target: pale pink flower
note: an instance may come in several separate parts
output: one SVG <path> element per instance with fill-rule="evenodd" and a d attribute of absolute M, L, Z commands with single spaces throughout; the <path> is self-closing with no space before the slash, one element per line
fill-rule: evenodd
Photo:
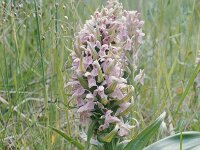
<path fill-rule="evenodd" d="M 77 112 L 79 113 L 87 111 L 90 111 L 94 109 L 94 107 L 95 103 L 92 101 L 88 101 L 87 103 L 79 108 Z"/>
<path fill-rule="evenodd" d="M 103 116 L 105 119 L 104 124 L 99 127 L 100 132 L 101 131 L 107 128 L 108 128 L 110 123 L 117 123 L 121 122 L 119 118 L 116 117 L 111 115 L 112 111 L 111 110 L 107 110 L 106 114 Z"/>
<path fill-rule="evenodd" d="M 89 68 L 87 67 L 94 62 L 93 61 L 92 55 L 90 51 L 91 50 L 87 50 L 86 52 L 85 50 L 85 55 L 87 56 L 83 57 L 83 63 L 85 67 L 85 68 Z"/>
<path fill-rule="evenodd" d="M 125 123 L 125 124 L 121 122 L 119 125 L 120 128 L 118 132 L 119 136 L 127 136 L 129 134 L 131 129 L 135 127 L 133 126 L 131 126 L 127 123 Z"/>
<path fill-rule="evenodd" d="M 131 50 L 132 48 L 132 40 L 129 38 L 128 38 L 124 46 L 124 49 L 127 50 Z"/>
<path fill-rule="evenodd" d="M 106 72 L 110 64 L 114 63 L 114 59 L 110 58 L 106 58 L 102 64 L 101 66 L 104 72 Z"/>
<path fill-rule="evenodd" d="M 125 87 L 125 85 L 123 84 L 118 84 L 113 93 L 110 94 L 111 97 L 116 99 L 121 100 L 124 96 L 123 92 L 122 94 L 121 88 Z"/>
<path fill-rule="evenodd" d="M 91 72 L 92 77 L 93 76 L 97 76 L 98 74 L 98 68 L 97 63 L 99 62 L 95 61 L 94 61 L 92 65 L 93 65 L 93 70 Z"/>
<path fill-rule="evenodd" d="M 92 113 L 88 111 L 82 111 L 84 112 L 80 112 L 80 122 L 85 125 L 87 125 L 88 124 L 90 120 L 90 115 L 91 117 Z"/>
<path fill-rule="evenodd" d="M 128 108 L 130 108 L 128 107 L 132 104 L 130 102 L 126 102 L 119 105 L 120 106 L 117 111 L 116 113 L 120 113 L 123 112 Z"/>
<path fill-rule="evenodd" d="M 145 36 L 145 34 L 140 30 L 136 30 L 137 34 L 137 39 L 139 44 L 142 44 L 143 42 L 143 36 Z"/>
<path fill-rule="evenodd" d="M 141 70 L 141 68 L 139 74 L 135 76 L 134 81 L 137 83 L 141 83 L 139 84 L 144 85 L 144 79 L 145 75 L 144 70 Z"/>
<path fill-rule="evenodd" d="M 80 107 L 84 105 L 85 104 L 82 98 L 83 97 L 77 97 L 77 106 Z"/>
<path fill-rule="evenodd" d="M 97 66 L 93 64 L 93 70 L 91 71 L 91 75 L 94 77 L 98 75 L 98 70 Z"/>
<path fill-rule="evenodd" d="M 85 91 L 85 88 L 84 90 L 81 86 L 75 90 L 72 91 L 72 96 L 73 98 L 83 95 Z"/>
<path fill-rule="evenodd" d="M 81 59 L 77 58 L 73 60 L 72 65 L 73 65 L 73 69 L 78 69 L 80 64 L 80 60 Z"/>
<path fill-rule="evenodd" d="M 128 36 L 128 32 L 126 24 L 120 24 L 118 30 L 119 33 L 118 33 L 117 37 L 122 41 L 126 41 Z"/>
<path fill-rule="evenodd" d="M 121 64 L 120 64 L 117 62 L 112 68 L 110 74 L 110 76 L 116 76 L 114 77 L 120 78 L 123 74 L 123 72 Z"/>
<path fill-rule="evenodd" d="M 102 86 L 101 86 L 97 87 L 97 88 L 94 92 L 94 93 L 99 95 L 102 99 L 107 98 L 107 94 L 106 96 L 104 92 L 104 87 Z"/>
<path fill-rule="evenodd" d="M 94 86 L 96 86 L 96 81 L 94 76 L 92 76 L 92 74 L 88 72 L 86 72 L 85 75 L 87 77 L 88 83 L 88 87 L 90 88 Z"/>
<path fill-rule="evenodd" d="M 106 55 L 106 50 L 110 49 L 109 48 L 107 44 L 106 44 L 102 45 L 102 47 L 100 49 L 99 53 L 98 53 L 100 57 L 105 57 Z"/>
<path fill-rule="evenodd" d="M 92 93 L 88 93 L 86 96 L 86 99 L 90 101 L 93 101 L 95 98 L 93 94 Z"/>

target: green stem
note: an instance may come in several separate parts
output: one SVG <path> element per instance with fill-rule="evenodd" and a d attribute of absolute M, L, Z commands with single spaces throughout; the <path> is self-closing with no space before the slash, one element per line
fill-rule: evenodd
<path fill-rule="evenodd" d="M 108 143 L 104 144 L 104 150 L 114 150 L 113 147 L 113 145 L 111 141 L 110 143 Z"/>
<path fill-rule="evenodd" d="M 45 115 L 47 119 L 46 123 L 46 127 L 50 126 L 49 125 L 49 114 L 48 110 L 49 110 L 48 104 L 48 100 L 46 88 L 46 84 L 45 71 L 45 67 L 43 59 L 44 59 L 42 48 L 42 46 L 40 34 L 40 28 L 39 21 L 38 12 L 36 0 L 34 0 L 35 13 L 36 17 L 37 33 L 37 41 L 38 49 L 40 54 L 41 68 L 42 72 L 43 84 L 43 91 L 45 102 Z M 46 141 L 50 141 L 50 133 L 48 129 L 46 135 L 47 139 Z M 49 146 L 48 142 L 46 144 L 46 148 L 49 149 L 50 149 Z"/>
<path fill-rule="evenodd" d="M 192 75 L 191 76 L 191 77 L 186 87 L 186 88 L 179 101 L 175 114 L 177 114 L 184 100 L 188 93 L 190 88 L 193 84 L 196 77 L 200 70 L 200 62 L 196 67 Z"/>
<path fill-rule="evenodd" d="M 116 146 L 119 141 L 119 139 L 117 138 L 113 138 L 111 142 L 110 143 L 106 143 L 103 145 L 104 149 L 105 150 L 115 150 L 116 148 Z"/>

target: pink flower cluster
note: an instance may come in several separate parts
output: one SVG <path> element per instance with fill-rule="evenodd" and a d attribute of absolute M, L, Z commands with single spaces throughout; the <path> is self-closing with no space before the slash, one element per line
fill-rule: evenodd
<path fill-rule="evenodd" d="M 108 0 L 105 7 L 100 10 L 102 11 L 96 11 L 90 20 L 86 21 L 85 25 L 75 38 L 74 50 L 71 55 L 74 75 L 68 85 L 72 86 L 72 98 L 77 100 L 78 113 L 80 114 L 80 121 L 83 123 L 96 120 L 97 122 L 97 127 L 96 134 L 103 132 L 108 129 L 113 129 L 115 125 L 119 125 L 118 134 L 119 136 L 123 136 L 127 135 L 132 127 L 128 123 L 123 121 L 123 116 L 127 114 L 132 106 L 130 102 L 132 98 L 134 88 L 130 85 L 127 85 L 127 81 L 124 77 L 125 69 L 130 62 L 129 61 L 128 56 L 133 55 L 137 55 L 137 49 L 142 43 L 144 34 L 141 29 L 144 23 L 144 22 L 140 20 L 140 14 L 136 11 L 127 11 L 123 9 L 122 4 L 114 0 Z"/>

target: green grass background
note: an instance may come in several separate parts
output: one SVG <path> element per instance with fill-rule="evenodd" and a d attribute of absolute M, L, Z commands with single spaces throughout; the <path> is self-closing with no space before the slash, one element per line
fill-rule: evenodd
<path fill-rule="evenodd" d="M 28 149 L 46 150 L 61 149 L 75 149 L 72 145 L 65 141 L 58 135 L 51 130 L 48 126 L 53 126 L 62 130 L 72 137 L 81 140 L 79 136 L 84 130 L 79 124 L 79 120 L 75 110 L 68 107 L 69 102 L 70 92 L 65 86 L 70 77 L 71 71 L 71 64 L 70 53 L 73 48 L 73 42 L 74 36 L 79 30 L 84 23 L 97 8 L 99 8 L 106 2 L 102 0 L 38 0 L 34 1 L 26 0 L 17 0 L 5 1 L 5 3 L 1 0 L 0 13 L 0 149 Z M 181 100 L 181 97 L 195 69 L 195 59 L 200 46 L 200 0 L 124 0 L 122 2 L 126 10 L 138 10 L 141 14 L 142 19 L 145 21 L 144 29 L 145 37 L 145 42 L 141 47 L 139 54 L 140 58 L 137 67 L 145 69 L 146 76 L 144 86 L 136 86 L 136 91 L 134 95 L 134 106 L 130 117 L 136 118 L 139 122 L 139 126 L 132 131 L 130 137 L 135 135 L 143 129 L 160 114 L 164 111 L 168 113 L 159 133 L 151 139 L 150 143 L 173 133 L 188 130 L 200 131 L 200 90 L 196 88 L 193 83 L 183 100 L 179 109 L 178 105 Z M 73 105 L 74 101 L 69 104 Z"/>

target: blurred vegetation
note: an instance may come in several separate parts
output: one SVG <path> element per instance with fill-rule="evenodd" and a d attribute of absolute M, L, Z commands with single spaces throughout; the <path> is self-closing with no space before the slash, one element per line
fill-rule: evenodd
<path fill-rule="evenodd" d="M 84 131 L 79 125 L 79 120 L 75 109 L 68 108 L 69 100 L 69 89 L 64 88 L 69 79 L 71 71 L 71 64 L 70 53 L 73 48 L 73 38 L 80 28 L 95 10 L 103 5 L 106 1 L 100 0 L 50 0 L 46 1 L 42 0 L 14 0 L 4 1 L 0 0 L 0 11 L 0 149 L 35 149 L 40 150 L 49 149 L 74 149 L 74 147 L 65 141 L 50 129 L 48 126 L 53 126 L 61 129 L 66 132 L 70 136 L 83 141 L 80 137 L 80 133 Z M 161 114 L 164 110 L 168 113 L 160 131 L 152 142 L 158 139 L 177 132 L 188 130 L 200 131 L 200 90 L 194 84 L 190 89 L 177 112 L 178 104 L 182 95 L 195 68 L 195 59 L 200 46 L 200 0 L 124 0 L 123 3 L 125 8 L 129 10 L 137 10 L 141 12 L 141 16 L 145 23 L 144 29 L 145 37 L 145 43 L 141 46 L 140 57 L 138 64 L 139 68 L 144 68 L 146 76 L 144 86 L 135 85 L 136 89 L 134 97 L 134 105 L 130 117 L 134 117 L 139 121 L 140 125 L 132 131 L 131 136 L 135 135 Z"/>

